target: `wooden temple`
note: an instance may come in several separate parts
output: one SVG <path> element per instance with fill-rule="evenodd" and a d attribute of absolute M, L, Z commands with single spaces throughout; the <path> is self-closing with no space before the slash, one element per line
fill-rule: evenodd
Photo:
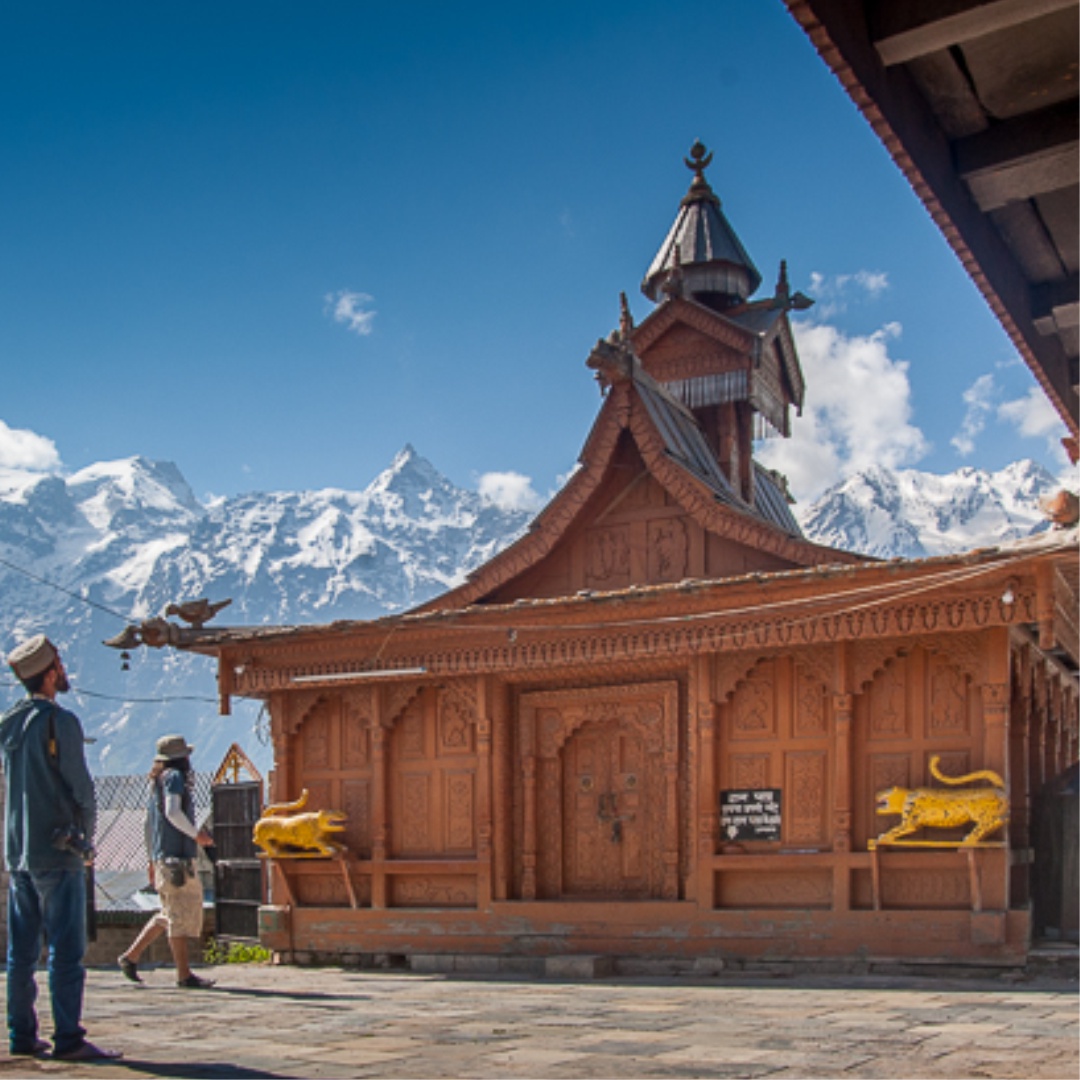
<path fill-rule="evenodd" d="M 790 290 L 783 265 L 771 297 L 752 299 L 762 281 L 704 174 L 711 157 L 697 144 L 687 162 L 694 177 L 641 287 L 656 307 L 635 327 L 624 302 L 620 326 L 588 355 L 603 398 L 576 471 L 523 536 L 444 596 L 401 616 L 320 626 L 180 630 L 173 643 L 217 656 L 223 708 L 233 695 L 263 700 L 270 712 L 274 753 L 270 801 L 344 813 L 338 858 L 273 859 L 270 896 L 261 913 L 261 940 L 286 958 L 364 961 L 373 957 L 587 957 L 689 964 L 787 959 L 1022 961 L 1031 942 L 1034 869 L 1032 810 L 1039 792 L 1077 760 L 1077 528 L 1053 528 L 1025 542 L 948 557 L 883 562 L 816 545 L 800 535 L 783 479 L 754 461 L 755 438 L 787 435 L 805 390 L 788 314 L 811 303 Z M 873 842 L 899 820 L 876 813 L 877 794 L 887 788 L 946 790 L 929 772 L 931 758 L 946 778 L 999 777 L 1007 794 L 1007 820 L 972 844 L 968 822 L 914 834 L 906 844 Z"/>

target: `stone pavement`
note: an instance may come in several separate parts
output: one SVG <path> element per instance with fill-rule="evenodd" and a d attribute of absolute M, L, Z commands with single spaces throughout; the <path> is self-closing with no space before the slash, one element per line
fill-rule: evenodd
<path fill-rule="evenodd" d="M 89 971 L 86 1022 L 93 1040 L 126 1051 L 123 1063 L 77 1065 L 0 1056 L 0 1077 L 327 1077 L 530 1077 L 915 1078 L 1020 1077 L 1030 1080 L 1076 1080 L 1080 1070 L 1077 984 L 1061 978 L 993 979 L 862 976 L 758 976 L 722 973 L 713 977 L 620 977 L 576 982 L 501 976 L 477 977 L 350 969 L 231 965 L 205 971 L 220 980 L 211 992 L 178 990 L 168 967 L 148 972 L 145 987 L 126 983 L 114 969 Z M 48 1035 L 48 1005 L 43 993 L 45 1031 Z"/>

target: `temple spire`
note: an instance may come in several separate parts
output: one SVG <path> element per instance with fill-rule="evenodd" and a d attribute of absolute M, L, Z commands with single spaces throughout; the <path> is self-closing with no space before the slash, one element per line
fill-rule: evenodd
<path fill-rule="evenodd" d="M 695 173 L 689 189 L 682 201 L 675 221 L 647 273 L 641 289 L 649 299 L 659 303 L 664 296 L 682 295 L 720 311 L 745 302 L 761 284 L 761 277 L 723 213 L 720 201 L 705 176 L 705 171 L 713 161 L 713 155 L 698 139 L 683 162 Z M 676 278 L 677 289 L 670 289 L 670 278 Z"/>

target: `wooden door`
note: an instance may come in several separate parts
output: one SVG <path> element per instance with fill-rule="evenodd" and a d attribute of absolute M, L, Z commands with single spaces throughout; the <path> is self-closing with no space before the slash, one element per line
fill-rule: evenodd
<path fill-rule="evenodd" d="M 644 839 L 651 833 L 647 819 L 648 803 L 641 798 L 642 789 L 648 787 L 648 758 L 641 734 L 624 728 L 617 722 L 588 725 L 568 742 L 565 753 L 564 796 L 564 895 L 632 899 L 647 897 L 650 891 Z"/>
<path fill-rule="evenodd" d="M 519 856 L 515 866 L 515 885 L 522 900 L 582 899 L 637 900 L 678 899 L 680 858 L 678 685 L 673 681 L 530 692 L 521 697 L 518 752 L 520 782 L 514 828 Z"/>

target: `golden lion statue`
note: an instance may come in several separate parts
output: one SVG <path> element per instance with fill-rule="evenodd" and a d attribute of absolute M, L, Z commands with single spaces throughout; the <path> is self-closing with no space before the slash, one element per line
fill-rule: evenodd
<path fill-rule="evenodd" d="M 269 857 L 276 858 L 323 856 L 337 856 L 346 850 L 344 845 L 335 841 L 332 834 L 343 831 L 346 814 L 335 810 L 323 810 L 299 813 L 307 804 L 308 790 L 304 789 L 296 802 L 269 805 L 264 811 L 263 815 L 253 828 L 253 842 L 263 849 Z"/>
<path fill-rule="evenodd" d="M 934 779 L 949 785 L 959 785 L 981 780 L 988 781 L 991 786 L 962 791 L 947 791 L 931 788 L 911 788 L 893 787 L 877 793 L 876 812 L 880 815 L 901 815 L 900 823 L 867 844 L 870 851 L 882 844 L 905 844 L 920 843 L 898 839 L 924 828 L 953 828 L 972 823 L 974 827 L 956 846 L 971 847 L 1009 821 L 1009 807 L 1003 779 L 993 771 L 983 770 L 959 777 L 947 777 L 938 770 L 939 756 L 933 756 L 928 766 Z M 926 841 L 927 846 L 953 846 L 952 842 Z"/>

